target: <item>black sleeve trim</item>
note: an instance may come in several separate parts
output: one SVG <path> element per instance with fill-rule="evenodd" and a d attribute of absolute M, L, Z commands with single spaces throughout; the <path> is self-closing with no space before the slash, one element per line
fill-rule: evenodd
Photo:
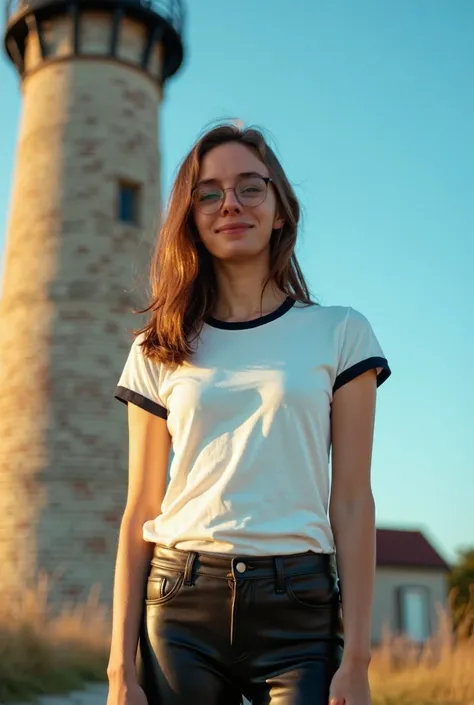
<path fill-rule="evenodd" d="M 153 414 L 166 420 L 168 416 L 168 412 L 166 408 L 159 404 L 138 393 L 121 386 L 117 386 L 114 397 L 125 404 L 132 403 Z"/>
<path fill-rule="evenodd" d="M 333 393 L 342 386 L 369 370 L 376 368 L 382 368 L 377 377 L 377 388 L 387 380 L 391 373 L 387 360 L 382 357 L 372 357 L 359 362 L 352 366 L 338 375 L 333 386 Z"/>

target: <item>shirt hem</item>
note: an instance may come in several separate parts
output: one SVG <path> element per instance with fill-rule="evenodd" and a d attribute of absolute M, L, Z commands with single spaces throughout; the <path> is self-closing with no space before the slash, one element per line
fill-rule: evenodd
<path fill-rule="evenodd" d="M 131 403 L 157 416 L 166 420 L 168 416 L 168 412 L 165 407 L 134 391 L 122 386 L 117 386 L 114 396 L 114 398 L 126 404 Z"/>
<path fill-rule="evenodd" d="M 338 375 L 333 386 L 333 393 L 341 387 L 367 371 L 376 368 L 381 368 L 377 375 L 377 387 L 381 386 L 391 375 L 391 371 L 386 358 L 383 357 L 373 356 L 357 363 Z"/>

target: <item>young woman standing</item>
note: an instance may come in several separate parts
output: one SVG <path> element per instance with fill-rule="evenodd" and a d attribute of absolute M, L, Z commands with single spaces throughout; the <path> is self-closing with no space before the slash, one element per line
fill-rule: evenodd
<path fill-rule="evenodd" d="M 167 217 L 161 229 L 151 269 L 153 296 L 148 324 L 136 334 L 115 394 L 128 405 L 129 441 L 129 492 L 120 532 L 115 581 L 112 642 L 108 672 L 110 705 L 192 705 L 236 705 L 244 693 L 255 705 L 328 705 L 370 705 L 368 675 L 375 554 L 375 518 L 370 472 L 377 387 L 390 375 L 389 365 L 365 316 L 348 306 L 321 306 L 312 302 L 294 253 L 299 216 L 298 201 L 278 160 L 259 132 L 224 124 L 203 136 L 183 162 L 174 185 Z M 332 447 L 332 480 L 330 484 L 329 457 Z"/>

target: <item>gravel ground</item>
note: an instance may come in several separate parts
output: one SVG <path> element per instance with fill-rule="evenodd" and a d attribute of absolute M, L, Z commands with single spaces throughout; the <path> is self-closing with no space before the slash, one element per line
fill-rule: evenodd
<path fill-rule="evenodd" d="M 70 692 L 69 694 L 47 696 L 43 696 L 38 699 L 37 705 L 105 705 L 107 698 L 108 688 L 107 684 L 94 684 L 83 690 Z M 19 702 L 17 705 L 26 705 Z"/>
<path fill-rule="evenodd" d="M 65 695 L 47 696 L 41 697 L 38 701 L 38 705 L 106 705 L 108 689 L 107 684 L 92 685 L 82 691 L 75 691 Z M 244 700 L 244 704 L 250 705 L 248 700 Z"/>

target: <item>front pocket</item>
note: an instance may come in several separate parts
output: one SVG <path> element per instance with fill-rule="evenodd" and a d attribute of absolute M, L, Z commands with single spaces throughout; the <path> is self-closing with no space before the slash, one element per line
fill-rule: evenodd
<path fill-rule="evenodd" d="M 287 577 L 285 580 L 286 593 L 294 602 L 303 607 L 313 609 L 323 609 L 334 605 L 339 602 L 339 592 L 336 575 L 331 573 L 327 574 L 317 572 Z"/>
<path fill-rule="evenodd" d="M 167 603 L 175 597 L 182 586 L 184 579 L 184 573 L 178 573 L 174 574 L 170 573 L 166 575 L 161 575 L 154 577 L 149 577 L 147 582 L 146 591 L 146 597 L 145 601 L 146 605 L 155 605 Z"/>

